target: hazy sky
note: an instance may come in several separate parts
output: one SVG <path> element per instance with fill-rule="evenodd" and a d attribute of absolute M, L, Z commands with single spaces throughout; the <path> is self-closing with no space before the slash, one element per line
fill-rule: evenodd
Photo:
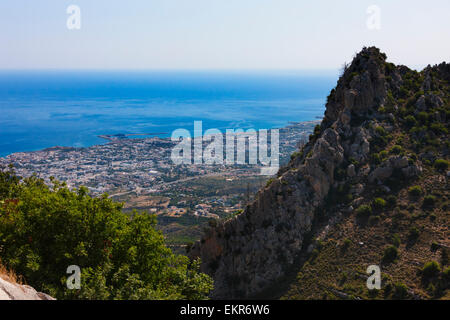
<path fill-rule="evenodd" d="M 390 61 L 418 67 L 450 60 L 450 0 L 341 0 L 135 0 L 1 0 L 0 5 L 0 69 L 169 69 L 337 69 L 364 46 L 377 45 L 387 54 Z M 67 7 L 73 4 L 81 8 L 81 30 L 69 30 L 65 24 L 69 16 L 66 12 Z M 380 9 L 380 29 L 369 29 L 366 24 L 369 17 L 367 10 L 370 5 L 377 5 Z"/>

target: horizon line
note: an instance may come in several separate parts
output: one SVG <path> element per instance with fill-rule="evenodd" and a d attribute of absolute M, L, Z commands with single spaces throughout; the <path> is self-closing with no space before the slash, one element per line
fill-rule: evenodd
<path fill-rule="evenodd" d="M 149 72 L 338 72 L 340 68 L 293 68 L 291 69 L 283 68 L 216 68 L 144 68 L 140 69 L 136 68 L 0 68 L 0 72 L 23 71 L 93 71 L 113 71 L 120 72 L 118 71 Z"/>

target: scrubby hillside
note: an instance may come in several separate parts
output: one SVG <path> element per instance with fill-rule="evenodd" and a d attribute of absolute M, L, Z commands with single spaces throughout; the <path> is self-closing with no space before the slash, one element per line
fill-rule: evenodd
<path fill-rule="evenodd" d="M 448 263 L 449 233 L 448 185 L 450 97 L 450 65 L 444 63 L 418 72 L 386 62 L 386 55 L 373 47 L 363 49 L 345 69 L 336 86 L 328 98 L 324 119 L 303 149 L 293 155 L 291 162 L 258 194 L 255 200 L 242 214 L 213 228 L 192 248 L 191 255 L 202 257 L 202 269 L 215 277 L 215 298 L 279 297 L 299 299 L 344 298 L 448 298 L 449 274 Z M 382 290 L 369 292 L 366 286 L 366 268 L 370 265 L 380 265 L 383 276 Z"/>

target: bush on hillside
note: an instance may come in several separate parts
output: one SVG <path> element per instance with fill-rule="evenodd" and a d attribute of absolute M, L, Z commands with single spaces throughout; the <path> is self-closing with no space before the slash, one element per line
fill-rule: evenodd
<path fill-rule="evenodd" d="M 410 241 L 414 241 L 418 239 L 420 235 L 420 230 L 416 227 L 411 227 L 408 234 L 408 237 Z"/>
<path fill-rule="evenodd" d="M 373 202 L 373 208 L 376 210 L 382 210 L 386 207 L 387 203 L 383 198 L 375 198 Z"/>
<path fill-rule="evenodd" d="M 419 186 L 413 186 L 408 189 L 409 194 L 414 197 L 419 197 L 422 193 L 422 188 Z"/>
<path fill-rule="evenodd" d="M 449 162 L 443 159 L 437 159 L 434 163 L 434 165 L 436 169 L 442 171 L 447 170 L 447 169 L 449 166 Z"/>
<path fill-rule="evenodd" d="M 392 297 L 395 299 L 404 299 L 408 297 L 408 288 L 405 284 L 401 283 L 396 283 L 394 286 L 394 291 Z"/>
<path fill-rule="evenodd" d="M 121 211 L 122 205 L 111 200 L 105 195 L 99 198 L 89 197 L 87 188 L 82 187 L 75 191 L 70 191 L 64 184 L 54 181 L 52 188 L 45 185 L 43 181 L 35 177 L 25 179 L 21 184 L 12 171 L 0 170 L 0 215 L 0 258 L 5 265 L 24 277 L 27 283 L 39 291 L 45 292 L 60 299 L 205 299 L 212 288 L 212 281 L 209 276 L 199 273 L 199 261 L 191 263 L 187 257 L 173 254 L 171 250 L 165 246 L 162 233 L 156 230 L 156 216 L 135 212 L 129 217 Z M 66 289 L 67 267 L 75 264 L 81 268 L 81 290 Z"/>
<path fill-rule="evenodd" d="M 367 217 L 371 215 L 372 213 L 372 208 L 368 205 L 362 205 L 356 209 L 356 212 L 357 216 L 362 217 Z"/>
<path fill-rule="evenodd" d="M 396 260 L 398 256 L 398 250 L 396 246 L 392 245 L 391 245 L 384 250 L 383 259 L 384 262 L 388 263 L 392 262 Z"/>
<path fill-rule="evenodd" d="M 428 195 L 424 197 L 423 205 L 426 207 L 433 207 L 435 205 L 436 201 L 436 197 L 432 195 Z"/>
<path fill-rule="evenodd" d="M 423 279 L 427 280 L 440 274 L 441 268 L 438 262 L 434 261 L 428 261 L 424 266 L 421 271 Z"/>

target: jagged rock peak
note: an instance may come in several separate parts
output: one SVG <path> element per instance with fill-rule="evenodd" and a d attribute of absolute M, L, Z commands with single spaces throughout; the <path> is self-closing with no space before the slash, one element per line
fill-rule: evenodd
<path fill-rule="evenodd" d="M 339 114 L 343 112 L 350 116 L 352 113 L 358 116 L 363 115 L 384 102 L 385 94 L 385 75 L 386 55 L 375 47 L 365 48 L 355 56 L 350 65 L 344 64 L 343 69 L 343 73 L 339 79 L 336 88 L 332 90 L 327 100 L 325 116 L 321 126 L 325 128 L 329 126 L 337 119 Z"/>

